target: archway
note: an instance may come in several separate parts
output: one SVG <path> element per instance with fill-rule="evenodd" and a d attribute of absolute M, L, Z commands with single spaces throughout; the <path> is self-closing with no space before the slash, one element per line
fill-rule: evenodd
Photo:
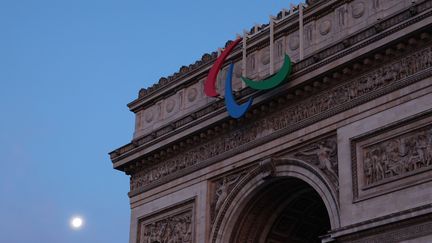
<path fill-rule="evenodd" d="M 229 242 L 254 242 L 283 243 L 287 242 L 298 243 L 306 243 L 321 242 L 320 236 L 325 235 L 330 229 L 330 220 L 325 206 L 319 195 L 315 190 L 302 180 L 294 178 L 287 178 L 283 179 L 273 179 L 269 181 L 258 190 L 255 195 L 241 212 L 236 224 L 238 228 L 233 233 Z"/>
<path fill-rule="evenodd" d="M 279 158 L 263 160 L 242 178 L 229 194 L 216 217 L 211 233 L 211 242 L 239 242 L 262 243 L 267 242 L 271 243 L 286 242 L 321 242 L 320 237 L 326 234 L 329 230 L 340 227 L 339 214 L 339 207 L 337 201 L 337 185 L 332 184 L 329 178 L 319 168 L 304 161 L 288 158 Z"/>

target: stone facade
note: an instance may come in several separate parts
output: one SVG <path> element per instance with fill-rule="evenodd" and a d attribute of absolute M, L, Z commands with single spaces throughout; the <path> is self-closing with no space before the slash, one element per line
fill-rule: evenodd
<path fill-rule="evenodd" d="M 243 118 L 233 119 L 228 116 L 223 100 L 206 97 L 203 92 L 203 82 L 218 53 L 203 54 L 202 59 L 191 65 L 182 67 L 172 76 L 160 79 L 158 83 L 146 90 L 140 90 L 138 98 L 128 105 L 136 115 L 135 130 L 132 142 L 110 153 L 115 168 L 130 175 L 131 230 L 130 243 L 165 242 L 310 242 L 431 242 L 432 192 L 432 64 L 432 0 L 333 0 L 328 1 L 309 1 L 304 10 L 304 29 L 299 30 L 299 9 L 278 13 L 274 31 L 274 55 L 270 55 L 268 25 L 257 26 L 251 29 L 247 45 L 246 71 L 242 69 L 242 53 L 239 45 L 226 61 L 234 63 L 233 88 L 238 101 L 254 96 L 255 103 Z M 293 72 L 287 82 L 272 91 L 257 92 L 243 86 L 240 78 L 243 73 L 254 80 L 270 76 L 270 56 L 276 69 L 281 67 L 285 52 L 294 61 Z M 217 89 L 221 93 L 228 66 L 224 65 L 218 78 Z"/>

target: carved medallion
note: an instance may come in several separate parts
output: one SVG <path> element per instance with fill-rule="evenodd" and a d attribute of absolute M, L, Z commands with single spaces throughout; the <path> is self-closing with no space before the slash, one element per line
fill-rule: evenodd
<path fill-rule="evenodd" d="M 299 48 L 300 40 L 299 42 L 299 37 L 298 35 L 294 35 L 289 38 L 289 44 L 290 50 L 294 51 L 298 49 Z"/>
<path fill-rule="evenodd" d="M 352 6 L 352 14 L 353 18 L 357 19 L 360 18 L 364 15 L 365 9 L 365 4 L 362 2 L 357 2 L 359 3 L 354 3 Z"/>
<path fill-rule="evenodd" d="M 152 109 L 147 109 L 149 110 L 145 111 L 145 116 L 144 114 L 145 120 L 148 124 L 149 123 L 153 121 L 154 114 L 154 110 Z"/>
<path fill-rule="evenodd" d="M 331 28 L 331 22 L 330 20 L 326 20 L 322 22 L 321 22 L 319 26 L 319 30 L 320 34 L 324 36 L 325 35 L 326 35 L 330 32 Z"/>
<path fill-rule="evenodd" d="M 187 98 L 189 102 L 191 102 L 195 101 L 196 97 L 197 97 L 198 93 L 197 89 L 194 87 L 193 87 L 189 89 L 187 93 Z"/>
<path fill-rule="evenodd" d="M 169 98 L 166 102 L 166 111 L 167 113 L 171 113 L 173 110 L 175 106 L 175 101 L 171 98 L 170 100 Z"/>

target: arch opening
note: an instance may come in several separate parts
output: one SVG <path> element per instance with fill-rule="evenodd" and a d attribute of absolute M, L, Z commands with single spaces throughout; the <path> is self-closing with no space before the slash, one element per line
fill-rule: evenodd
<path fill-rule="evenodd" d="M 233 230 L 230 238 L 230 242 L 278 243 L 287 242 L 301 243 L 310 242 L 321 242 L 321 236 L 325 235 L 331 228 L 330 219 L 326 207 L 319 194 L 307 183 L 300 179 L 289 177 L 278 177 L 269 179 L 257 188 L 250 199 L 242 209 L 235 223 L 237 229 Z"/>

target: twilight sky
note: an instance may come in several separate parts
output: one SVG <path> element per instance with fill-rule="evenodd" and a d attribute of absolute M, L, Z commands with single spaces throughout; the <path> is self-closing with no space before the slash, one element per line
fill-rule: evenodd
<path fill-rule="evenodd" d="M 128 177 L 122 173 L 113 169 L 107 153 L 131 140 L 134 126 L 133 114 L 127 110 L 126 104 L 136 98 L 139 89 L 158 81 L 160 77 L 174 73 L 183 65 L 188 65 L 199 59 L 204 53 L 214 51 L 245 28 L 250 29 L 254 23 L 267 23 L 269 14 L 275 15 L 283 8 L 289 8 L 290 0 L 236 0 L 201 1 L 91 0 L 0 0 L 0 218 L 0 243 L 94 243 L 99 242 L 110 243 L 129 242 L 129 224 Z M 74 214 L 82 215 L 86 223 L 80 231 L 70 230 L 69 221 Z"/>

